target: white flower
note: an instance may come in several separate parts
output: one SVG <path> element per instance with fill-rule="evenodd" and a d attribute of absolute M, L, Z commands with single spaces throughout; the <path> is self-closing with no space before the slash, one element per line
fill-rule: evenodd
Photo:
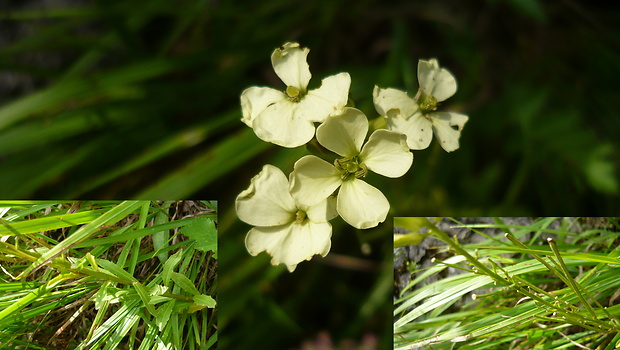
<path fill-rule="evenodd" d="M 437 104 L 454 95 L 457 87 L 455 77 L 445 69 L 439 67 L 437 60 L 433 59 L 429 61 L 420 60 L 418 66 L 418 78 L 420 87 L 415 98 L 410 98 L 405 92 L 394 89 L 384 89 L 374 86 L 373 97 L 375 107 L 379 114 L 387 118 L 387 129 L 407 134 L 407 143 L 411 149 L 424 149 L 428 147 L 434 133 L 441 146 L 445 151 L 450 152 L 459 148 L 460 133 L 468 119 L 467 115 L 451 112 L 436 112 Z"/>
<path fill-rule="evenodd" d="M 321 87 L 314 90 L 306 91 L 311 77 L 307 60 L 309 49 L 300 47 L 298 43 L 287 43 L 275 50 L 271 57 L 272 65 L 277 75 L 287 86 L 285 92 L 266 87 L 250 87 L 242 92 L 241 99 L 243 122 L 252 128 L 260 139 L 285 147 L 295 147 L 305 144 L 313 138 L 315 133 L 314 122 L 322 122 L 330 115 L 338 114 L 347 103 L 351 80 L 348 73 L 340 73 L 323 79 Z"/>
<path fill-rule="evenodd" d="M 289 192 L 289 183 L 283 172 L 278 168 L 271 165 L 265 165 L 260 173 L 253 178 L 249 188 L 240 193 L 236 200 L 236 208 L 237 214 L 242 221 L 255 226 L 248 233 L 245 240 L 246 247 L 249 253 L 254 256 L 264 250 L 272 256 L 271 264 L 276 265 L 285 263 L 289 271 L 294 271 L 298 263 L 311 259 L 316 253 L 325 256 L 330 251 L 332 227 L 328 221 L 337 216 L 334 197 L 327 198 L 311 206 L 301 205 L 292 198 Z"/>
<path fill-rule="evenodd" d="M 384 221 L 389 210 L 389 202 L 379 190 L 360 179 L 370 170 L 381 175 L 394 178 L 404 175 L 412 165 L 413 155 L 409 150 L 403 134 L 382 129 L 374 132 L 362 148 L 368 129 L 368 120 L 360 110 L 346 107 L 342 115 L 329 117 L 317 130 L 316 134 L 319 144 L 344 158 L 337 159 L 333 165 L 315 156 L 305 156 L 296 162 L 291 178 L 291 193 L 298 202 L 311 205 L 325 199 L 340 187 L 336 206 L 339 214 L 349 224 L 359 229 L 371 228 Z"/>
<path fill-rule="evenodd" d="M 444 68 L 440 68 L 436 59 L 432 59 L 428 61 L 419 60 L 418 67 L 418 80 L 420 88 L 416 99 L 421 109 L 425 110 L 435 110 L 438 102 L 442 102 L 452 96 L 456 92 L 457 88 L 456 80 L 452 74 Z"/>

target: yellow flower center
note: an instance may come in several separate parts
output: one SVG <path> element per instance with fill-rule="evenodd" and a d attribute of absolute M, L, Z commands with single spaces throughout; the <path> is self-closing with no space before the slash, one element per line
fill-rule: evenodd
<path fill-rule="evenodd" d="M 415 98 L 422 113 L 424 114 L 433 111 L 437 109 L 438 102 L 436 98 L 430 94 L 426 94 L 422 89 L 420 89 L 417 94 Z"/>
<path fill-rule="evenodd" d="M 293 102 L 299 102 L 303 95 L 302 91 L 301 91 L 297 88 L 293 86 L 288 86 L 286 90 L 286 94 L 287 94 L 289 100 Z"/>
<path fill-rule="evenodd" d="M 354 177 L 355 178 L 360 178 L 365 177 L 368 171 L 366 165 L 360 162 L 359 158 L 356 155 L 355 157 L 347 158 L 336 159 L 334 163 L 335 167 L 342 172 L 341 177 L 344 180 Z"/>
<path fill-rule="evenodd" d="M 307 216 L 306 212 L 302 210 L 298 210 L 295 215 L 296 215 L 296 220 L 294 221 L 298 224 L 301 224 L 306 220 Z"/>

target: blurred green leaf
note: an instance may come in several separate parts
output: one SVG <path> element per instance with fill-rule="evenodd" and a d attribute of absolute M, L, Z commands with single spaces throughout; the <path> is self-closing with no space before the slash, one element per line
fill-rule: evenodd
<path fill-rule="evenodd" d="M 104 73 L 99 77 L 86 80 L 79 78 L 62 81 L 53 86 L 8 104 L 0 108 L 0 130 L 4 129 L 13 124 L 25 118 L 47 110 L 61 107 L 75 99 L 90 98 L 94 95 L 104 96 L 116 93 L 119 86 L 140 81 L 160 75 L 181 67 L 172 60 L 156 58 L 118 69 L 118 70 Z"/>
<path fill-rule="evenodd" d="M 517 10 L 521 12 L 538 21 L 542 21 L 546 20 L 546 15 L 544 10 L 538 0 L 509 0 L 509 3 Z"/>
<path fill-rule="evenodd" d="M 585 172 L 592 186 L 599 191 L 611 194 L 618 194 L 618 183 L 617 170 L 612 160 L 613 150 L 610 144 L 604 144 L 594 150 L 587 162 Z"/>
<path fill-rule="evenodd" d="M 172 171 L 165 177 L 152 186 L 138 194 L 137 198 L 182 198 L 193 193 L 248 161 L 270 146 L 256 137 L 252 130 L 246 129 L 240 133 L 230 136 L 223 141 L 213 146 L 211 150 L 198 155 L 185 164 Z"/>

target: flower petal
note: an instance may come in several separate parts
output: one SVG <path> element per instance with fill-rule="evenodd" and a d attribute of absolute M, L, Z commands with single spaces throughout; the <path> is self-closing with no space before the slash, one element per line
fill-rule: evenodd
<path fill-rule="evenodd" d="M 312 206 L 324 200 L 332 194 L 340 185 L 342 181 L 340 172 L 331 164 L 313 155 L 307 155 L 298 160 L 294 165 L 294 169 L 290 176 L 290 193 L 297 202 L 305 206 Z"/>
<path fill-rule="evenodd" d="M 317 129 L 316 137 L 320 144 L 331 151 L 336 153 L 343 157 L 350 157 L 357 156 L 360 151 L 368 130 L 369 125 L 367 117 L 360 111 L 354 108 L 344 107 L 342 115 L 332 116 L 326 119 L 324 123 L 320 125 Z"/>
<path fill-rule="evenodd" d="M 241 220 L 249 224 L 259 226 L 275 226 L 280 225 L 294 221 L 297 208 L 294 201 L 289 192 L 289 184 L 287 179 L 283 172 L 277 167 L 268 164 L 263 167 L 261 172 L 252 179 L 249 188 L 241 192 L 236 199 L 236 208 L 237 214 Z"/>
<path fill-rule="evenodd" d="M 468 116 L 462 114 L 450 112 L 436 112 L 430 114 L 435 134 L 437 139 L 440 143 L 441 147 L 447 152 L 453 151 L 459 148 L 459 139 L 464 125 L 468 120 Z"/>
<path fill-rule="evenodd" d="M 382 89 L 375 85 L 373 92 L 373 102 L 378 113 L 382 116 L 388 116 L 388 112 L 395 109 L 398 110 L 398 114 L 405 118 L 405 119 L 415 114 L 419 109 L 417 103 L 403 91 L 391 88 Z"/>
<path fill-rule="evenodd" d="M 326 222 L 334 218 L 338 215 L 336 208 L 336 197 L 330 195 L 328 198 L 322 201 L 315 205 L 308 207 L 301 205 L 299 207 L 306 212 L 308 219 L 316 223 Z"/>
<path fill-rule="evenodd" d="M 407 137 L 401 133 L 381 129 L 375 131 L 370 137 L 367 143 L 364 145 L 359 157 L 362 163 L 366 165 L 371 171 L 384 176 L 394 178 L 402 176 L 408 171 L 412 164 L 413 160 L 413 155 L 410 151 L 406 141 Z"/>
<path fill-rule="evenodd" d="M 331 237 L 332 229 L 330 223 L 314 223 L 309 220 L 302 224 L 295 223 L 273 227 L 255 227 L 250 230 L 246 236 L 245 242 L 248 252 L 252 255 L 256 255 L 262 251 L 265 251 L 272 256 L 271 265 L 277 265 L 281 263 L 286 264 L 289 271 L 291 272 L 295 270 L 297 264 L 305 260 L 310 260 L 316 253 L 324 257 L 329 252 L 331 245 Z"/>
<path fill-rule="evenodd" d="M 406 119 L 398 115 L 387 117 L 387 129 L 405 134 L 407 137 L 407 143 L 409 148 L 415 150 L 424 149 L 428 147 L 431 141 L 433 133 L 431 121 L 424 117 L 421 112 L 417 112 L 416 114 L 408 119 Z"/>
<path fill-rule="evenodd" d="M 377 226 L 381 222 L 385 221 L 390 207 L 388 201 L 381 191 L 361 180 L 357 179 L 353 179 L 348 181 L 344 181 L 338 195 L 337 202 L 337 209 L 339 214 L 346 222 L 355 227 L 361 229 L 365 229 Z"/>
<path fill-rule="evenodd" d="M 421 90 L 422 89 L 428 94 L 434 97 L 438 102 L 443 101 L 452 96 L 456 92 L 457 88 L 456 80 L 452 74 L 444 68 L 440 68 L 436 59 L 432 59 L 428 61 L 419 60 L 418 67 L 418 79 Z"/>
<path fill-rule="evenodd" d="M 315 131 L 314 123 L 302 118 L 298 112 L 298 104 L 287 100 L 282 100 L 269 106 L 252 121 L 253 128 L 257 136 L 264 141 L 273 143 L 280 146 L 291 148 L 300 146 L 308 142 L 313 138 Z"/>
<path fill-rule="evenodd" d="M 351 80 L 348 73 L 341 73 L 323 79 L 321 87 L 317 89 L 309 91 L 306 96 L 303 97 L 299 103 L 299 112 L 304 114 L 304 119 L 310 120 L 316 122 L 324 122 L 328 116 L 340 114 L 348 101 L 348 97 Z"/>
<path fill-rule="evenodd" d="M 279 78 L 288 86 L 296 87 L 301 92 L 306 92 L 306 89 L 311 78 L 311 75 L 307 61 L 307 56 L 309 52 L 309 48 L 301 48 L 298 43 L 293 43 L 287 42 L 280 48 L 275 49 L 271 57 L 272 65 Z"/>
<path fill-rule="evenodd" d="M 242 121 L 251 128 L 254 119 L 270 105 L 282 100 L 286 100 L 286 95 L 280 91 L 266 87 L 250 87 L 243 91 L 240 97 L 243 117 Z"/>

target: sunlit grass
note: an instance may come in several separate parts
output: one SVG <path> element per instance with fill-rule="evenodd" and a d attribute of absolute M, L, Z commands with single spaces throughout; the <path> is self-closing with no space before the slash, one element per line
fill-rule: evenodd
<path fill-rule="evenodd" d="M 205 349 L 214 347 L 217 341 L 216 307 L 217 283 L 217 232 L 215 224 L 217 209 L 216 202 L 182 201 L 157 202 L 153 201 L 79 201 L 73 202 L 1 201 L 0 208 L 2 214 L 0 232 L 0 264 L 3 272 L 0 284 L 0 342 L 4 348 L 27 349 L 89 349 L 146 348 Z"/>
<path fill-rule="evenodd" d="M 619 256 L 618 245 L 620 227 L 616 219 L 610 218 L 608 227 L 575 232 L 571 226 L 553 230 L 546 227 L 555 218 L 543 218 L 528 226 L 504 225 L 499 218 L 494 225 L 462 225 L 482 234 L 485 228 L 499 228 L 505 231 L 505 237 L 494 237 L 478 244 L 462 244 L 452 239 L 424 218 L 403 219 L 399 222 L 406 226 L 408 221 L 418 222 L 411 227 L 430 227 L 430 234 L 444 241 L 455 255 L 442 261 L 436 260 L 436 264 L 413 280 L 395 303 L 394 349 L 403 349 L 430 346 L 434 349 L 527 348 L 566 348 L 613 349 L 620 338 L 620 307 L 614 303 L 620 284 L 618 277 Z M 424 278 L 439 273 L 448 267 L 455 267 L 466 271 L 425 285 Z M 557 234 L 557 239 L 548 238 L 544 245 L 536 244 L 536 237 L 542 233 Z M 531 241 L 520 242 L 532 232 Z M 461 302 L 474 292 L 474 299 Z M 464 306 L 454 307 L 458 301 Z M 424 286 L 414 289 L 420 282 Z"/>

